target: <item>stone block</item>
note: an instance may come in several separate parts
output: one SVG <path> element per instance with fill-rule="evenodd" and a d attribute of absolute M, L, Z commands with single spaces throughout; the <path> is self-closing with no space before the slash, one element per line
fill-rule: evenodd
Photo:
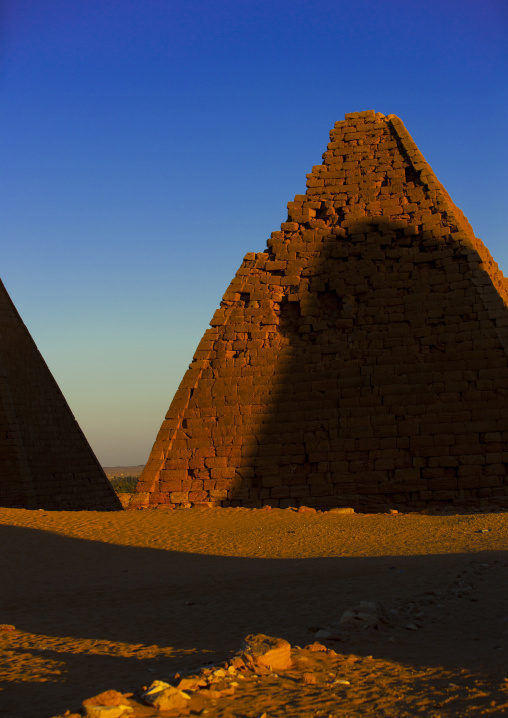
<path fill-rule="evenodd" d="M 171 503 L 179 504 L 182 503 L 187 503 L 189 500 L 189 492 L 171 492 L 169 495 L 169 499 Z"/>

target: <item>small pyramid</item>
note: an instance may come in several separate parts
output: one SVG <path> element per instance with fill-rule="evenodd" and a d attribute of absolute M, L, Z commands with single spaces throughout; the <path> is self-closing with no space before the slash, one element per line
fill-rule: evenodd
<path fill-rule="evenodd" d="M 338 507 L 347 505 L 366 512 L 389 506 L 412 510 L 445 503 L 466 507 L 490 505 L 508 506 L 508 284 L 484 246 L 437 179 L 398 117 L 368 111 L 348 114 L 332 130 L 323 161 L 308 174 L 307 192 L 288 204 L 288 220 L 270 237 L 266 251 L 247 254 L 203 337 L 166 415 L 131 505 L 196 504 Z"/>
<path fill-rule="evenodd" d="M 120 510 L 122 506 L 74 417 L 59 388 L 2 283 L 0 281 L 0 507 L 57 510 Z"/>

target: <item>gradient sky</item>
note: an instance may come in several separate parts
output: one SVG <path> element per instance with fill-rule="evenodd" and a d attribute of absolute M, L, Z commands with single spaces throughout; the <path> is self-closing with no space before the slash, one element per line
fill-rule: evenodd
<path fill-rule="evenodd" d="M 305 190 L 306 173 L 321 160 L 331 126 L 347 112 L 369 109 L 399 115 L 439 179 L 508 275 L 506 227 L 508 145 L 507 141 L 508 5 L 505 0 L 66 0 L 2 0 L 0 23 L 1 183 L 1 277 L 102 465 L 144 464 L 166 410 L 198 342 L 246 252 L 264 250 L 267 238 L 286 218 L 286 203 Z"/>

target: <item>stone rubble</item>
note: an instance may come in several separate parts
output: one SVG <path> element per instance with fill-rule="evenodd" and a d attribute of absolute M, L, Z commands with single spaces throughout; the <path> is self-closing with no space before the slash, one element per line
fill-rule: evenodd
<path fill-rule="evenodd" d="M 263 677 L 278 678 L 278 673 L 286 674 L 290 671 L 294 681 L 306 686 L 312 686 L 319 682 L 315 674 L 307 668 L 309 659 L 304 654 L 320 653 L 338 656 L 335 652 L 317 641 L 303 649 L 293 648 L 285 639 L 259 634 L 251 634 L 244 639 L 237 654 L 220 666 L 205 667 L 198 673 L 182 677 L 176 674 L 172 683 L 158 679 L 134 694 L 109 690 L 83 701 L 81 713 L 68 712 L 55 718 L 139 718 L 145 715 L 141 706 L 149 706 L 162 713 L 169 711 L 174 715 L 200 714 L 208 712 L 217 700 L 225 697 L 232 698 L 243 681 Z"/>
<path fill-rule="evenodd" d="M 414 694 L 413 684 L 416 673 L 414 668 L 408 668 L 405 685 L 399 678 L 401 666 L 368 656 L 341 654 L 317 641 L 303 648 L 290 646 L 284 639 L 259 634 L 246 636 L 238 653 L 221 665 L 202 667 L 198 672 L 182 677 L 177 672 L 172 679 L 155 681 L 132 694 L 109 690 L 84 701 L 80 713 L 67 712 L 53 718 L 148 718 L 158 716 L 230 716 L 233 703 L 238 700 L 240 713 L 244 715 L 243 706 L 249 706 L 245 715 L 306 715 L 318 699 L 322 709 L 318 715 L 328 715 L 338 701 L 344 710 L 340 715 L 362 715 L 365 701 L 386 705 L 387 679 L 391 684 L 390 715 L 404 716 L 420 714 L 423 706 L 427 707 L 424 715 L 436 715 L 432 709 L 439 706 L 438 698 L 446 703 L 452 700 L 463 708 L 452 715 L 479 714 L 479 697 L 487 713 L 497 715 L 497 708 L 508 707 L 508 679 L 496 680 L 486 678 L 481 686 L 477 680 L 468 685 L 467 673 L 462 669 L 454 674 L 448 673 L 448 680 L 440 674 L 433 678 L 433 669 L 423 668 L 419 675 L 424 681 Z M 374 602 L 360 602 L 357 613 L 385 615 L 384 609 Z M 271 710 L 252 712 L 252 707 L 270 704 Z M 380 679 L 384 681 L 385 690 L 375 690 Z M 286 705 L 287 696 L 291 696 L 292 706 Z M 373 625 L 370 619 L 366 622 L 372 630 Z M 278 661 L 278 667 L 275 671 L 273 663 Z M 401 704 L 402 692 L 407 692 Z M 402 710 L 393 712 L 398 706 Z M 379 715 L 374 711 L 368 715 Z"/>

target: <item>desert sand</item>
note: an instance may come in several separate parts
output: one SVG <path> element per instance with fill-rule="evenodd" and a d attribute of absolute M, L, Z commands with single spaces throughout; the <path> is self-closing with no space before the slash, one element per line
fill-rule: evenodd
<path fill-rule="evenodd" d="M 133 693 L 157 679 L 162 680 L 230 660 L 247 634 L 260 633 L 283 638 L 302 648 L 316 641 L 316 631 L 338 621 L 343 612 L 365 600 L 381 602 L 389 620 L 377 629 L 358 627 L 322 644 L 332 651 L 301 654 L 316 682 L 304 683 L 302 670 L 243 677 L 231 695 L 207 700 L 207 716 L 416 716 L 502 715 L 508 711 L 508 522 L 506 513 L 427 515 L 418 514 L 372 515 L 297 512 L 293 510 L 202 509 L 124 511 L 119 513 L 34 511 L 2 508 L 0 512 L 2 589 L 0 623 L 16 627 L 0 631 L 1 670 L 0 713 L 3 718 L 46 718 L 80 710 L 82 701 L 108 689 Z M 136 716 L 169 715 L 138 706 Z"/>

